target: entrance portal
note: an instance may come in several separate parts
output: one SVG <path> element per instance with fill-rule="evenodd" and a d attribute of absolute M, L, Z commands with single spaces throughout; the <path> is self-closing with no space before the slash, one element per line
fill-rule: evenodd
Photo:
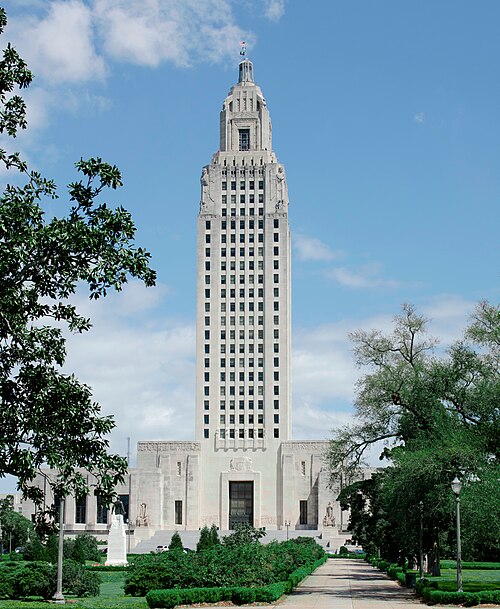
<path fill-rule="evenodd" d="M 229 529 L 233 530 L 236 525 L 247 524 L 253 526 L 254 520 L 254 481 L 234 482 L 229 481 Z"/>

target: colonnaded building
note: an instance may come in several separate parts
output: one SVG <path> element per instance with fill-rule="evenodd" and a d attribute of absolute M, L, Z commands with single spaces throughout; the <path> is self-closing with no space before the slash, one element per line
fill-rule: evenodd
<path fill-rule="evenodd" d="M 139 441 L 137 448 L 137 468 L 130 469 L 127 483 L 118 491 L 125 508 L 132 546 L 149 539 L 160 541 L 163 532 L 177 530 L 198 531 L 202 526 L 214 523 L 223 531 L 243 522 L 272 531 L 319 531 L 323 537 L 340 540 L 348 519 L 335 499 L 340 489 L 330 489 L 324 455 L 328 442 L 293 440 L 291 436 L 291 249 L 288 216 L 289 203 L 285 170 L 273 151 L 270 114 L 260 87 L 254 81 L 252 62 L 245 58 L 239 65 L 239 78 L 225 99 L 220 116 L 220 149 L 202 170 L 197 246 L 196 380 L 196 437 L 194 441 Z M 65 522 L 68 533 L 86 532 L 105 533 L 110 513 L 97 496 L 66 500 Z"/>

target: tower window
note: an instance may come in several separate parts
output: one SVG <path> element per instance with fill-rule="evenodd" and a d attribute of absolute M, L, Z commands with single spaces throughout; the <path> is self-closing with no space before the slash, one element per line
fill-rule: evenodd
<path fill-rule="evenodd" d="M 240 129 L 239 132 L 239 150 L 241 151 L 245 151 L 250 150 L 250 130 L 248 129 Z"/>

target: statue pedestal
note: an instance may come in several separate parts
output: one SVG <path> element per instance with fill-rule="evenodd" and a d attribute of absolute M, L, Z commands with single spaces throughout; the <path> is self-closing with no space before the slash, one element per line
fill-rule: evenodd
<path fill-rule="evenodd" d="M 123 515 L 119 514 L 112 516 L 112 521 L 108 536 L 108 544 L 106 565 L 114 565 L 125 566 L 127 565 L 126 550 L 126 538 L 125 525 L 123 519 Z"/>
<path fill-rule="evenodd" d="M 347 534 L 343 534 L 338 531 L 338 527 L 329 525 L 325 525 L 327 526 L 323 526 L 321 537 L 330 552 L 337 553 L 340 547 L 345 544 L 347 538 Z"/>

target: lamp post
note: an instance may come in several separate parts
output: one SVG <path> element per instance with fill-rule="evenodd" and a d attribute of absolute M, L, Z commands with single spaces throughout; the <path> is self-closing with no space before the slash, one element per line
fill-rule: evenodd
<path fill-rule="evenodd" d="M 462 487 L 462 483 L 456 476 L 451 485 L 452 490 L 455 495 L 456 499 L 456 518 L 457 540 L 457 591 L 462 592 L 462 575 L 461 552 L 461 545 L 460 522 L 460 492 Z"/>
<path fill-rule="evenodd" d="M 423 510 L 424 506 L 423 501 L 419 501 L 420 515 L 420 520 L 419 543 L 419 572 L 420 580 L 424 580 L 424 567 L 423 544 Z"/>
<path fill-rule="evenodd" d="M 61 496 L 59 506 L 59 525 L 58 548 L 57 573 L 57 586 L 56 591 L 53 597 L 53 601 L 56 603 L 65 603 L 65 599 L 62 590 L 62 576 L 63 554 L 64 526 L 64 520 L 65 500 L 64 496 Z"/>
<path fill-rule="evenodd" d="M 287 542 L 289 539 L 289 528 L 291 525 L 291 524 L 290 520 L 285 520 L 285 522 L 284 522 L 287 532 Z"/>

